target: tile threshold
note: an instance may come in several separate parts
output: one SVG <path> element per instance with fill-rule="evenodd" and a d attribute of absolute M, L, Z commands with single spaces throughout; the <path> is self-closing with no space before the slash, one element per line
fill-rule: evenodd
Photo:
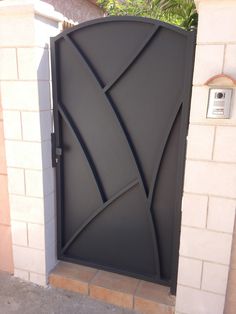
<path fill-rule="evenodd" d="M 173 314 L 175 305 L 175 297 L 170 295 L 169 288 L 156 284 L 122 275 L 80 265 L 60 261 L 52 271 L 49 276 L 49 284 L 54 287 L 80 293 L 101 301 L 129 309 L 132 309 L 144 314 Z"/>

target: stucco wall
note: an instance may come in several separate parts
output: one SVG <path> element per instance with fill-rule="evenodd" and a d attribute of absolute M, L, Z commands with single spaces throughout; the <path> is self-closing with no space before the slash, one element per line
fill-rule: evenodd
<path fill-rule="evenodd" d="M 225 306 L 225 314 L 235 314 L 236 310 L 236 223 L 235 223 L 233 239 L 232 250 L 231 257 L 230 270 L 229 274 L 227 290 Z"/>
<path fill-rule="evenodd" d="M 0 105 L 0 270 L 2 271 L 13 272 L 12 248 L 11 234 L 10 221 L 10 213 L 8 196 L 7 179 L 7 173 L 5 155 L 4 135 L 3 128 L 3 118 L 1 104 Z M 7 52 L 6 49 L 0 49 L 0 67 L 3 68 L 3 66 L 1 63 L 1 56 Z M 2 71 L 0 74 L 0 82 L 2 77 Z"/>
<path fill-rule="evenodd" d="M 68 1 L 60 0 L 43 0 L 43 2 L 45 2 L 54 6 L 55 10 L 61 13 L 66 17 L 73 20 L 73 21 L 81 23 L 81 22 L 103 16 L 103 12 L 94 4 L 93 4 L 86 0 L 66 0 Z"/>

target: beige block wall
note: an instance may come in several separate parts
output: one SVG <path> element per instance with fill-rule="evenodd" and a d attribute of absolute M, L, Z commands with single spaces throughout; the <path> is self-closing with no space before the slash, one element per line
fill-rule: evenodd
<path fill-rule="evenodd" d="M 56 35 L 59 31 L 60 16 L 54 12 L 50 6 L 41 6 L 39 1 L 14 1 L 5 1 L 0 3 L 1 25 L 0 39 L 1 69 L 1 103 L 3 110 L 6 156 L 9 196 L 10 205 L 14 268 L 14 275 L 43 285 L 47 283 L 47 274 L 56 263 L 55 244 L 55 228 L 52 229 L 52 235 L 50 239 L 45 239 L 47 231 L 55 220 L 53 171 L 51 167 L 50 133 L 52 129 L 49 57 L 49 37 Z"/>
<path fill-rule="evenodd" d="M 236 77 L 236 65 L 234 52 L 236 47 L 236 1 L 198 0 L 199 21 L 191 107 L 189 132 L 187 142 L 187 156 L 185 174 L 184 193 L 182 205 L 182 219 L 180 253 L 180 259 L 176 305 L 176 313 L 195 314 L 223 314 L 224 310 L 230 261 L 235 216 L 236 200 L 236 91 L 235 87 L 230 119 L 206 119 L 208 96 L 208 87 L 203 84 L 212 76 L 223 73 Z M 234 303 L 234 310 L 229 312 L 227 304 L 225 313 L 235 313 L 236 309 L 231 287 L 236 286 L 236 279 L 229 280 L 230 292 L 227 299 Z"/>

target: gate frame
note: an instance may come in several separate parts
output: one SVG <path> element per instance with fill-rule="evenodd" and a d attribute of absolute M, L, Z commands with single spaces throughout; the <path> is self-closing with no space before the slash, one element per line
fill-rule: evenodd
<path fill-rule="evenodd" d="M 157 20 L 149 18 L 132 16 L 109 16 L 107 17 L 99 18 L 79 24 L 71 28 L 67 29 L 58 35 L 50 38 L 51 56 L 52 87 L 53 109 L 54 131 L 51 136 L 52 144 L 52 166 L 56 168 L 56 199 L 57 243 L 57 259 L 89 266 L 135 277 L 135 275 L 110 268 L 106 266 L 102 266 L 92 263 L 78 261 L 61 255 L 61 228 L 59 228 L 62 219 L 61 215 L 63 206 L 63 195 L 57 192 L 63 190 L 63 180 L 61 180 L 62 168 L 62 163 L 58 162 L 61 154 L 60 143 L 61 136 L 60 127 L 60 120 L 58 106 L 58 96 L 59 87 L 58 87 L 56 59 L 57 55 L 56 48 L 56 41 L 64 36 L 77 30 L 97 24 L 118 21 L 130 21 L 146 23 L 157 25 L 178 33 L 187 37 L 187 46 L 186 50 L 190 52 L 186 63 L 183 88 L 185 91 L 183 94 L 183 102 L 181 106 L 181 120 L 180 137 L 185 137 L 185 141 L 182 141 L 182 145 L 179 145 L 179 154 L 178 158 L 180 167 L 178 168 L 176 178 L 179 183 L 177 186 L 175 198 L 176 208 L 174 215 L 174 223 L 172 261 L 170 287 L 171 294 L 176 295 L 179 256 L 181 221 L 181 208 L 183 192 L 186 151 L 187 136 L 189 124 L 190 106 L 192 90 L 192 83 L 194 63 L 196 39 L 196 31 L 187 31 L 176 26 Z M 167 281 L 163 282 L 159 279 L 158 283 L 165 285 L 167 285 Z M 142 276 L 138 275 L 139 278 L 146 280 L 147 278 L 142 278 Z M 185 129 L 185 124 L 188 127 Z"/>

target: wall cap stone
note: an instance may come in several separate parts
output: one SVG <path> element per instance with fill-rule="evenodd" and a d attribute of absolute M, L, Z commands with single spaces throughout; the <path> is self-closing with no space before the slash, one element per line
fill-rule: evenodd
<path fill-rule="evenodd" d="M 217 74 L 219 75 L 215 75 L 207 80 L 204 85 L 211 86 L 228 86 L 235 87 L 236 85 L 236 81 L 233 77 L 226 74 Z"/>
<path fill-rule="evenodd" d="M 232 2 L 230 3 L 235 3 L 235 0 L 194 0 L 195 3 L 197 8 L 197 11 L 199 11 L 199 7 L 200 3 L 204 2 L 208 4 L 211 3 L 211 4 L 214 3 L 219 3 L 217 4 L 221 3 L 220 4 L 228 2 L 228 3 Z"/>
<path fill-rule="evenodd" d="M 38 15 L 53 20 L 57 22 L 62 22 L 68 19 L 60 13 L 54 10 L 54 7 L 51 5 L 43 2 L 39 0 L 6 0 L 0 2 L 0 11 L 1 15 L 16 14 L 27 14 Z"/>

